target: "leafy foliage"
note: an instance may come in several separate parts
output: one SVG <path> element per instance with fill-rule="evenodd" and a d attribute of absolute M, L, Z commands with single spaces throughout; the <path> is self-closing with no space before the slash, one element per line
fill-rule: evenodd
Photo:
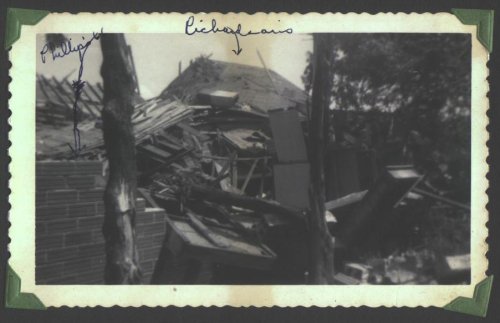
<path fill-rule="evenodd" d="M 470 125 L 471 45 L 470 35 L 454 34 L 393 34 L 334 34 L 330 35 L 334 50 L 333 60 L 330 64 L 330 75 L 332 79 L 331 100 L 331 118 L 337 111 L 345 111 L 349 114 L 355 113 L 364 117 L 354 118 L 348 125 L 344 125 L 346 131 L 358 138 L 364 137 L 370 139 L 368 143 L 363 141 L 368 147 L 383 151 L 390 142 L 399 142 L 402 155 L 402 162 L 412 162 L 424 173 L 435 188 L 453 198 L 468 200 L 470 187 Z M 302 76 L 306 91 L 310 92 L 313 66 L 309 63 Z M 372 140 L 375 135 L 381 140 Z M 309 62 L 313 61 L 310 53 Z M 387 122 L 387 115 L 391 116 Z M 332 124 L 337 124 L 334 119 Z"/>

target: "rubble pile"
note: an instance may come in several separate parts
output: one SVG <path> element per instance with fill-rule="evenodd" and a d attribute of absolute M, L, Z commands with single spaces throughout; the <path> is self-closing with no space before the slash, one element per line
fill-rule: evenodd
<path fill-rule="evenodd" d="M 269 73 L 251 68 L 242 68 L 241 73 L 233 66 L 202 57 L 194 62 L 159 97 L 136 104 L 132 118 L 136 143 L 139 194 L 145 199 L 147 207 L 162 207 L 168 215 L 168 229 L 151 282 L 157 284 L 259 283 L 286 284 L 303 284 L 307 277 L 307 213 L 309 208 L 310 170 L 307 142 L 307 113 L 304 108 L 304 93 Z M 339 272 L 335 277 L 338 284 L 380 284 L 431 283 L 437 278 L 430 264 L 436 261 L 436 255 L 427 250 L 417 252 L 414 247 L 419 243 L 409 243 L 404 251 L 394 254 L 395 246 L 381 241 L 398 241 L 397 231 L 406 239 L 419 221 L 418 212 L 427 212 L 430 203 L 457 208 L 467 207 L 439 197 L 422 187 L 423 177 L 410 165 L 375 165 L 367 151 L 344 143 L 330 149 L 326 162 L 328 187 L 325 219 L 336 243 L 335 261 Z M 86 137 L 86 132 L 95 134 L 101 126 L 99 119 L 93 119 L 87 131 L 82 131 L 82 138 L 94 138 L 87 141 L 79 158 L 106 159 L 102 137 L 93 135 Z M 48 158 L 71 158 L 69 152 L 57 144 Z M 267 82 L 268 89 L 260 86 Z"/>

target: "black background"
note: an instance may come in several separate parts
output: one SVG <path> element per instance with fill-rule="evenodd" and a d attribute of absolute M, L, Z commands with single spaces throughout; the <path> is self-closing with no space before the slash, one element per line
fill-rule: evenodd
<path fill-rule="evenodd" d="M 9 160 L 7 152 L 8 144 L 8 102 L 9 64 L 7 51 L 1 50 L 0 64 L 0 236 L 0 322 L 139 322 L 344 322 L 500 322 L 500 236 L 499 201 L 494 198 L 499 196 L 500 133 L 498 104 L 500 100 L 499 88 L 500 84 L 500 12 L 495 13 L 494 49 L 488 64 L 490 71 L 490 109 L 488 113 L 490 124 L 488 128 L 490 134 L 488 162 L 490 166 L 489 178 L 490 182 L 488 208 L 490 213 L 489 230 L 489 266 L 488 275 L 495 275 L 487 317 L 480 318 L 448 311 L 438 308 L 370 308 L 366 307 L 354 308 L 260 308 L 177 308 L 173 307 L 163 308 L 101 308 L 50 308 L 44 311 L 5 309 L 5 277 L 8 237 L 8 166 Z M 308 1 L 235 0 L 231 1 L 212 0 L 186 1 L 130 1 L 118 0 L 110 1 L 96 0 L 74 1 L 43 1 L 39 0 L 25 1 L 3 0 L 0 4 L 1 8 L 0 21 L 0 45 L 4 48 L 6 8 L 11 7 L 48 10 L 52 12 L 156 12 L 258 12 L 343 12 L 367 12 L 373 14 L 380 12 L 450 12 L 451 8 L 500 9 L 500 2 L 493 0 L 462 1 L 422 0 L 415 1 L 399 0 L 382 1 L 378 0 Z"/>

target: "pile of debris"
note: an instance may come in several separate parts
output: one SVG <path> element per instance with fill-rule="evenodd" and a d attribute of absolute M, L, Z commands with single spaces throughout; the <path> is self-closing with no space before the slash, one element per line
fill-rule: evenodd
<path fill-rule="evenodd" d="M 132 119 L 136 144 L 139 192 L 149 207 L 162 207 L 168 215 L 168 232 L 153 275 L 152 283 L 163 284 L 211 283 L 228 284 L 302 284 L 306 281 L 308 261 L 307 213 L 309 209 L 310 165 L 308 157 L 306 95 L 274 72 L 267 70 L 214 61 L 202 56 L 193 63 L 157 98 L 136 103 Z M 338 283 L 401 283 L 383 274 L 372 275 L 370 261 L 363 254 L 393 232 L 408 233 L 399 227 L 406 220 L 410 229 L 418 217 L 402 217 L 400 213 L 426 212 L 427 201 L 467 209 L 465 205 L 446 199 L 425 189 L 423 178 L 411 165 L 377 165 L 372 151 L 342 144 L 328 148 L 326 164 L 326 222 L 336 241 L 336 266 L 345 273 L 337 277 Z M 86 141 L 79 158 L 106 159 L 104 145 L 99 129 L 102 125 L 99 118 L 94 118 L 82 128 L 81 138 Z M 385 260 L 384 272 L 401 272 L 403 261 L 381 255 Z M 72 158 L 65 145 L 59 143 L 53 146 L 49 158 Z M 413 276 L 408 281 L 419 281 Z"/>

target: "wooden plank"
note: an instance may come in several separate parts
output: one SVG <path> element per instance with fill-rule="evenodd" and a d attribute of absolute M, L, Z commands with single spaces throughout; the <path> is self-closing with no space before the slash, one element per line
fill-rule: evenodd
<path fill-rule="evenodd" d="M 300 220 L 304 220 L 304 217 L 301 211 L 293 207 L 283 205 L 276 201 L 261 199 L 219 190 L 210 187 L 206 187 L 196 184 L 191 184 L 189 192 L 189 198 L 206 200 L 227 205 L 231 205 L 264 213 L 269 212 L 289 217 L 291 219 Z"/>
<path fill-rule="evenodd" d="M 97 102 L 102 102 L 103 100 L 102 93 L 100 94 L 95 90 L 93 85 L 89 83 L 86 84 L 86 85 L 90 91 L 91 92 L 92 92 L 95 98 L 94 100 Z"/>
<path fill-rule="evenodd" d="M 399 167 L 386 167 L 385 171 L 368 191 L 361 201 L 357 205 L 338 230 L 337 237 L 347 246 L 351 246 L 370 242 L 370 237 L 375 235 L 386 227 L 394 208 L 395 203 L 403 196 L 405 196 L 413 185 L 421 177 L 413 168 L 397 166 Z"/>
<path fill-rule="evenodd" d="M 172 155 L 165 151 L 150 144 L 145 144 L 147 145 L 142 145 L 138 146 L 138 150 L 140 150 L 149 154 L 151 154 L 156 157 L 159 157 L 165 160 L 166 160 L 172 156 Z"/>
<path fill-rule="evenodd" d="M 209 241 L 216 246 L 220 248 L 226 248 L 229 246 L 228 245 L 220 241 L 214 233 L 205 225 L 203 223 L 196 214 L 192 213 L 191 211 L 187 211 L 187 215 L 192 225 L 195 229 L 197 231 L 205 238 Z"/>
<path fill-rule="evenodd" d="M 310 204 L 309 198 L 310 176 L 310 167 L 308 163 L 297 163 L 293 164 L 278 164 L 273 166 L 274 176 L 275 199 L 281 204 L 300 209 L 304 209 L 309 208 Z"/>
<path fill-rule="evenodd" d="M 358 192 L 352 193 L 342 197 L 325 203 L 325 209 L 331 211 L 333 211 L 342 207 L 350 205 L 358 202 L 361 201 L 368 191 L 366 190 Z"/>
<path fill-rule="evenodd" d="M 171 229 L 172 233 L 169 238 L 168 244 L 175 254 L 179 254 L 182 256 L 202 260 L 206 260 L 216 263 L 220 263 L 242 267 L 262 269 L 268 269 L 273 263 L 276 256 L 271 250 L 258 242 L 250 241 L 241 236 L 231 229 L 208 225 L 210 229 L 217 237 L 218 241 L 227 244 L 228 248 L 220 248 L 214 245 L 202 235 L 185 219 L 172 216 L 168 216 L 167 220 L 167 224 Z"/>
<path fill-rule="evenodd" d="M 150 192 L 150 191 L 144 188 L 139 188 L 137 189 L 141 196 L 146 200 L 147 204 L 148 204 L 155 208 L 159 208 L 159 207 L 155 200 L 151 197 Z"/>
<path fill-rule="evenodd" d="M 249 182 L 252 177 L 254 171 L 258 162 L 258 159 L 256 159 L 252 164 L 252 165 L 247 175 L 246 176 L 245 180 L 241 188 L 241 189 L 244 193 Z"/>
<path fill-rule="evenodd" d="M 157 145 L 163 149 L 168 151 L 171 152 L 178 152 L 183 149 L 183 147 L 169 142 L 164 136 L 160 134 L 154 137 L 155 143 Z"/>
<path fill-rule="evenodd" d="M 439 201 L 446 204 L 470 211 L 470 206 L 450 199 L 446 198 L 418 188 L 413 188 L 412 191 L 419 194 L 426 196 Z"/>
<path fill-rule="evenodd" d="M 269 111 L 269 120 L 273 136 L 273 140 L 278 158 L 279 162 L 283 163 L 300 162 L 304 162 L 308 160 L 307 151 L 304 137 L 297 110 L 277 110 L 275 111 Z"/>
<path fill-rule="evenodd" d="M 96 118 L 100 117 L 100 111 L 94 111 L 97 110 L 89 106 L 89 105 L 83 98 L 83 93 L 86 92 L 82 89 L 80 96 L 80 100 L 77 102 L 77 106 L 81 104 L 82 105 L 84 109 L 83 110 L 80 106 L 80 111 L 82 111 L 87 115 L 92 116 L 90 117 Z M 69 81 L 65 80 L 70 85 L 73 92 L 75 91 L 72 85 Z M 73 101 L 71 104 L 72 108 L 74 104 L 74 99 L 73 97 Z M 85 83 L 84 88 L 86 85 Z"/>
<path fill-rule="evenodd" d="M 231 168 L 232 178 L 231 176 L 232 182 L 232 186 L 238 189 L 238 165 L 236 160 L 233 160 L 232 163 Z M 236 157 L 237 159 L 237 156 Z"/>

